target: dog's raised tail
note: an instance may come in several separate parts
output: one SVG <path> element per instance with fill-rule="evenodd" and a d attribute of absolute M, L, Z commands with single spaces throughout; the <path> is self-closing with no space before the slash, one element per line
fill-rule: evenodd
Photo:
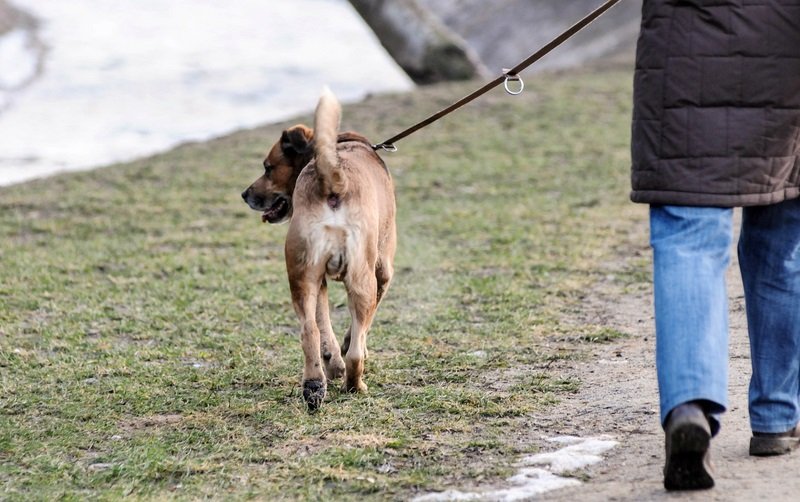
<path fill-rule="evenodd" d="M 314 123 L 314 150 L 316 161 L 316 169 L 322 180 L 325 195 L 342 195 L 347 189 L 347 181 L 342 171 L 337 151 L 338 133 L 341 114 L 341 107 L 337 99 L 329 89 L 325 87 L 316 108 Z"/>

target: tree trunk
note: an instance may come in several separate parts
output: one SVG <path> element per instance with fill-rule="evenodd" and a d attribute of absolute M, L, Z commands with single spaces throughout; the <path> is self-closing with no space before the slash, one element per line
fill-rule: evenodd
<path fill-rule="evenodd" d="M 487 74 L 479 59 L 462 39 L 448 29 L 434 16 L 418 4 L 417 0 L 348 0 L 370 27 L 391 56 L 416 84 L 428 84 L 441 81 L 470 79 Z"/>

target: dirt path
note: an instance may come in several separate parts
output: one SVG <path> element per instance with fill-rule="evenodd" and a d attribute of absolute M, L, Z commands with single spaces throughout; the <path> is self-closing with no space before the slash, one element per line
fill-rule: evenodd
<path fill-rule="evenodd" d="M 712 444 L 712 455 L 716 472 L 716 487 L 710 491 L 674 494 L 663 491 L 661 471 L 664 462 L 663 433 L 659 425 L 654 353 L 652 292 L 649 287 L 638 291 L 611 294 L 604 290 L 591 294 L 586 315 L 598 317 L 596 321 L 631 335 L 625 339 L 596 347 L 586 361 L 565 371 L 582 380 L 581 390 L 573 398 L 565 400 L 548 414 L 537 417 L 544 436 L 567 434 L 585 437 L 603 434 L 613 436 L 620 444 L 605 455 L 605 460 L 578 473 L 586 482 L 578 486 L 549 492 L 536 500 L 663 500 L 676 498 L 690 500 L 749 500 L 794 501 L 800 497 L 800 453 L 774 458 L 754 458 L 747 455 L 750 433 L 747 410 L 747 390 L 750 371 L 749 351 L 742 288 L 734 248 L 728 278 L 731 318 L 729 397 L 731 409 L 723 417 L 722 430 Z M 636 231 L 646 244 L 646 228 L 643 222 Z M 543 441 L 542 450 L 554 447 Z"/>

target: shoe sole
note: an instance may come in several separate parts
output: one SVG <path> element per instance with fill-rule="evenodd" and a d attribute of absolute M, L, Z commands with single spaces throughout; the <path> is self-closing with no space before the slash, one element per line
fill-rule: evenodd
<path fill-rule="evenodd" d="M 688 423 L 677 427 L 670 434 L 670 441 L 669 454 L 664 471 L 664 486 L 666 490 L 693 490 L 708 489 L 714 487 L 714 481 L 709 471 L 709 467 L 706 463 L 706 458 L 710 445 L 710 434 L 708 430 L 697 424 Z"/>

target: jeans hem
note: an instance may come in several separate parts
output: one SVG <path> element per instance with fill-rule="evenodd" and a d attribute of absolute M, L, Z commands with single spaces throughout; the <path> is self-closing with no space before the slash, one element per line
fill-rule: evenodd
<path fill-rule="evenodd" d="M 715 437 L 719 430 L 721 425 L 720 416 L 727 411 L 727 401 L 723 400 L 706 397 L 705 393 L 691 393 L 683 394 L 671 401 L 671 403 L 665 406 L 666 401 L 661 404 L 661 424 L 663 429 L 666 424 L 666 420 L 669 414 L 673 409 L 682 404 L 693 401 L 701 401 L 705 412 L 709 418 L 712 433 Z"/>
<path fill-rule="evenodd" d="M 793 430 L 800 422 L 800 417 L 797 417 L 794 421 L 781 423 L 782 424 L 766 424 L 756 423 L 751 421 L 751 429 L 753 432 L 773 434 L 778 433 L 782 433 Z"/>

